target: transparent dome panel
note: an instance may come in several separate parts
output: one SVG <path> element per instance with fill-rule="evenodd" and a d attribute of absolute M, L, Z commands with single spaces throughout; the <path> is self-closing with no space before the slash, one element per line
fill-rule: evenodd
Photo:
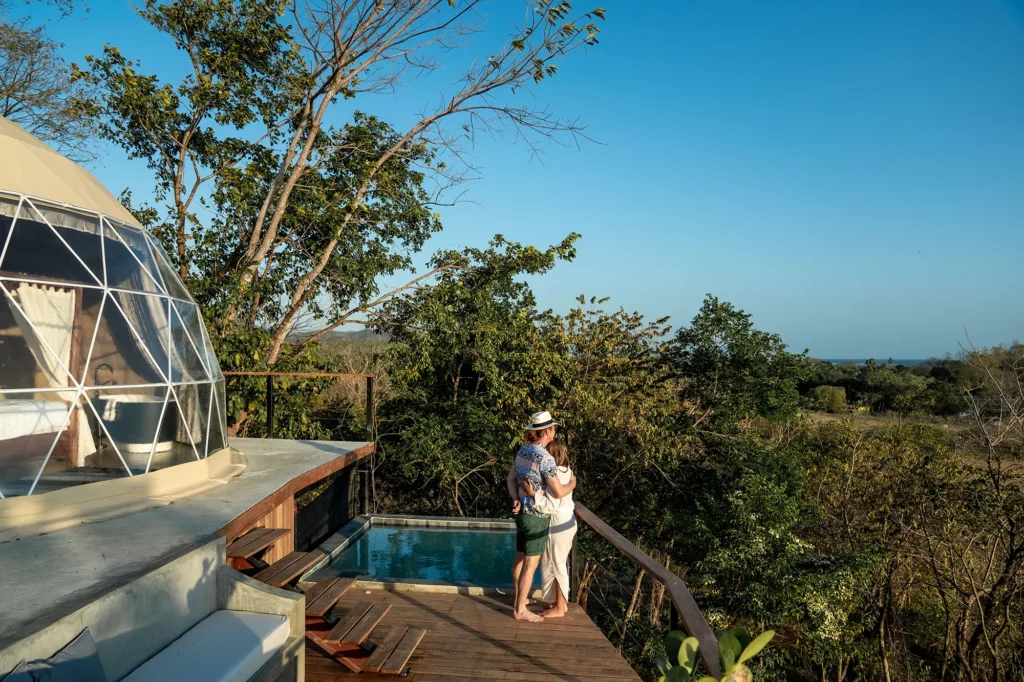
<path fill-rule="evenodd" d="M 7 497 L 40 493 L 117 477 L 138 475 L 205 457 L 227 446 L 225 383 L 201 314 L 162 247 L 144 230 L 93 213 L 24 196 L 0 193 L 0 495 Z"/>

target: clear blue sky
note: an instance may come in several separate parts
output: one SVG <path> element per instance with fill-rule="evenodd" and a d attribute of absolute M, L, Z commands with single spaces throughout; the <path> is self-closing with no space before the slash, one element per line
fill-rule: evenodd
<path fill-rule="evenodd" d="M 609 13 L 598 49 L 562 64 L 557 77 L 536 90 L 537 101 L 565 114 L 580 114 L 599 144 L 550 149 L 539 163 L 525 149 L 493 141 L 476 151 L 485 176 L 469 188 L 469 203 L 444 210 L 445 231 L 431 246 L 481 245 L 494 233 L 542 246 L 574 230 L 583 234 L 577 261 L 533 282 L 541 304 L 563 311 L 577 294 L 611 296 L 613 305 L 684 323 L 696 312 L 705 293 L 713 293 L 752 313 L 758 327 L 779 333 L 790 346 L 820 357 L 925 357 L 957 350 L 966 329 L 978 345 L 1024 339 L 1024 6 L 1020 0 L 825 1 L 771 2 L 600 0 Z M 138 19 L 124 0 L 91 0 L 91 12 L 50 26 L 71 60 L 98 51 L 109 41 L 160 75 L 174 75 L 181 66 L 169 43 Z M 360 99 L 357 107 L 400 125 L 436 92 L 434 81 L 394 96 Z M 94 172 L 116 193 L 130 184 L 141 194 L 151 185 L 144 167 L 112 148 Z"/>

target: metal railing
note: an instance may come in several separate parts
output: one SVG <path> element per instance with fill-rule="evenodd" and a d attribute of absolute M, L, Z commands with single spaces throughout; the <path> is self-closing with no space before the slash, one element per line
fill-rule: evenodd
<path fill-rule="evenodd" d="M 274 438 L 274 380 L 279 377 L 302 378 L 332 378 L 365 379 L 366 385 L 366 432 L 367 441 L 373 442 L 375 437 L 374 426 L 375 419 L 374 384 L 375 374 L 345 373 L 292 372 L 224 372 L 224 377 L 266 377 L 266 388 L 265 399 L 267 428 L 266 433 L 266 438 Z"/>
<path fill-rule="evenodd" d="M 681 627 L 688 635 L 696 638 L 699 643 L 699 650 L 706 672 L 717 679 L 721 674 L 717 653 L 718 649 L 717 640 L 684 581 L 670 570 L 641 550 L 578 501 L 575 505 L 576 516 L 598 535 L 604 539 L 622 555 L 653 580 L 663 586 L 669 599 L 671 611 L 670 626 L 673 630 Z M 580 581 L 576 539 L 570 554 L 570 601 L 580 601 Z"/>
<path fill-rule="evenodd" d="M 346 379 L 364 379 L 366 387 L 366 441 L 375 444 L 375 411 L 374 374 L 305 372 L 253 372 L 237 371 L 223 373 L 225 377 L 266 377 L 265 405 L 266 413 L 266 438 L 275 438 L 274 419 L 274 383 L 277 378 L 323 378 Z M 367 514 L 370 510 L 369 494 L 370 482 L 370 472 L 368 462 L 358 464 L 356 471 L 358 491 L 359 514 Z"/>

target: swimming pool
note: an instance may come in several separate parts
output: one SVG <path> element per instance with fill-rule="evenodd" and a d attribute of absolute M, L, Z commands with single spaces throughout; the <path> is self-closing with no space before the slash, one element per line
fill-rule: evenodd
<path fill-rule="evenodd" d="M 371 577 L 379 581 L 438 582 L 498 588 L 511 587 L 510 567 L 515 549 L 515 534 L 511 527 L 499 530 L 474 528 L 391 525 L 385 520 L 374 519 L 372 525 L 355 539 L 350 541 L 347 548 L 326 568 L 326 572 L 347 577 Z M 539 572 L 535 577 L 535 584 L 539 585 Z"/>

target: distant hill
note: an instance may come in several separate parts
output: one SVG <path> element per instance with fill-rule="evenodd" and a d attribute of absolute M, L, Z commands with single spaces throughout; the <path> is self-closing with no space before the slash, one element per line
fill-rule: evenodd
<path fill-rule="evenodd" d="M 357 331 L 332 331 L 325 335 L 322 341 L 325 342 L 337 341 L 360 342 L 366 342 L 371 340 L 379 342 L 386 342 L 390 340 L 388 334 L 375 333 L 372 329 L 365 328 Z M 311 336 L 314 332 L 295 332 L 289 335 L 289 340 L 300 341 Z"/>

